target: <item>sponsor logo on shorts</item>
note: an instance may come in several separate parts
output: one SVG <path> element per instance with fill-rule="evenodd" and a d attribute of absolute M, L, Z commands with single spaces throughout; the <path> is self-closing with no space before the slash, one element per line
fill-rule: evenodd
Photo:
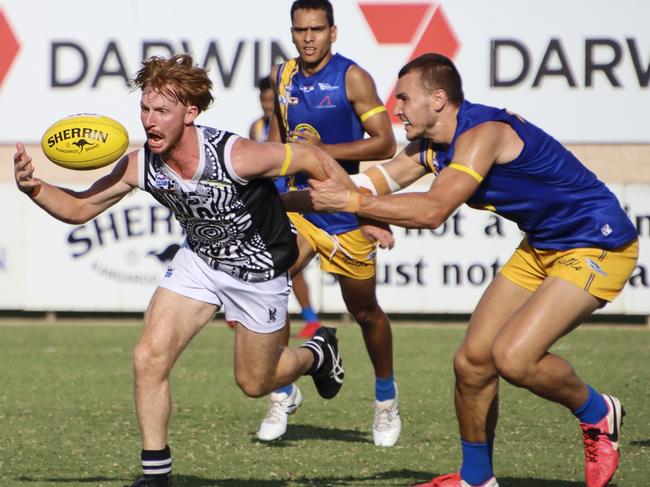
<path fill-rule="evenodd" d="M 174 271 L 174 267 L 170 265 L 171 266 L 168 266 L 166 271 L 164 277 L 167 278 L 171 277 Z"/>
<path fill-rule="evenodd" d="M 582 270 L 582 266 L 579 259 L 574 257 L 565 257 L 558 260 L 558 265 L 562 265 L 577 271 Z"/>
<path fill-rule="evenodd" d="M 591 259 L 587 258 L 585 260 L 587 264 L 588 267 L 597 273 L 604 276 L 607 276 L 607 273 L 600 268 L 598 264 Z"/>

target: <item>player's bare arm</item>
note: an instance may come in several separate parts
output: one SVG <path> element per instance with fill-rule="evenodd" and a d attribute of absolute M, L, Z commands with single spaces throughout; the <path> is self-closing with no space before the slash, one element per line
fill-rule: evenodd
<path fill-rule="evenodd" d="M 338 211 L 345 208 L 353 196 L 349 191 L 346 180 L 350 178 L 357 188 L 356 192 L 373 195 L 390 194 L 411 184 L 426 174 L 426 170 L 418 161 L 419 141 L 411 143 L 406 147 L 392 160 L 370 167 L 361 173 L 350 176 L 346 174 L 332 173 L 327 165 L 328 179 L 322 182 L 313 181 L 311 193 L 312 202 L 311 211 Z"/>
<path fill-rule="evenodd" d="M 66 223 L 79 224 L 86 222 L 117 202 L 137 185 L 137 151 L 125 156 L 118 162 L 110 173 L 93 183 L 90 188 L 83 191 L 77 191 L 52 185 L 38 179 L 34 178 L 34 169 L 31 158 L 22 144 L 17 144 L 17 150 L 14 156 L 14 167 L 16 182 L 20 190 L 30 195 L 33 201 L 54 217 Z"/>
<path fill-rule="evenodd" d="M 457 141 L 454 162 L 440 172 L 428 191 L 401 194 L 372 196 L 361 194 L 346 193 L 339 188 L 332 192 L 333 187 L 326 187 L 330 182 L 313 184 L 315 191 L 313 195 L 314 206 L 319 210 L 327 209 L 331 211 L 352 211 L 362 216 L 409 228 L 435 228 L 445 222 L 449 216 L 475 192 L 484 177 L 495 162 L 506 163 L 513 152 L 515 140 L 510 137 L 511 129 L 503 124 L 490 122 L 478 126 L 461 135 Z M 391 173 L 399 177 L 399 156 L 391 169 Z M 408 157 L 417 162 L 418 153 L 414 151 Z M 407 167 L 405 159 L 401 162 Z"/>
<path fill-rule="evenodd" d="M 369 137 L 351 142 L 335 144 L 324 144 L 313 134 L 306 132 L 290 132 L 290 141 L 297 142 L 305 141 L 319 146 L 335 159 L 340 160 L 383 160 L 391 157 L 395 154 L 396 145 L 390 120 L 381 100 L 377 94 L 374 82 L 369 74 L 357 65 L 350 67 L 346 74 L 346 88 L 349 99 L 361 121 L 364 128 Z"/>
<path fill-rule="evenodd" d="M 264 177 L 270 178 L 295 174 L 299 172 L 305 174 L 311 179 L 324 180 L 327 176 L 323 164 L 328 161 L 333 164 L 332 171 L 338 174 L 346 172 L 334 160 L 323 151 L 309 144 L 282 144 L 274 142 L 259 143 L 243 138 L 239 138 L 233 147 L 231 158 L 233 168 L 238 176 L 244 179 L 250 179 Z M 350 182 L 348 187 L 354 190 L 354 185 Z"/>

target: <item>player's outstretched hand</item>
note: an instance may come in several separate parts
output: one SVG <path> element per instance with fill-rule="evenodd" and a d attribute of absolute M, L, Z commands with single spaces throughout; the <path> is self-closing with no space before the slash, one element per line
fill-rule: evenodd
<path fill-rule="evenodd" d="M 31 156 L 25 150 L 24 144 L 20 143 L 16 143 L 16 151 L 14 155 L 14 171 L 16 183 L 19 190 L 26 194 L 31 195 L 39 190 L 41 185 L 41 181 L 33 177 L 34 169 Z"/>
<path fill-rule="evenodd" d="M 310 198 L 315 211 L 328 212 L 344 211 L 350 192 L 342 180 L 340 175 L 335 171 L 330 161 L 323 161 L 323 166 L 328 178 L 325 181 L 309 180 L 310 190 Z"/>
<path fill-rule="evenodd" d="M 372 242 L 377 243 L 381 248 L 388 249 L 392 249 L 395 244 L 395 240 L 389 225 L 384 223 L 374 222 L 373 223 L 361 221 L 360 224 L 360 230 L 364 237 Z"/>

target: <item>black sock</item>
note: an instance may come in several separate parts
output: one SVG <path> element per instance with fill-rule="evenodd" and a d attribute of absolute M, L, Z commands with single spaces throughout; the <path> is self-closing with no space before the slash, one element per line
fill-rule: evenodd
<path fill-rule="evenodd" d="M 167 445 L 163 450 L 141 450 L 141 457 L 143 472 L 144 476 L 148 478 L 166 477 L 171 473 L 172 467 L 172 461 L 170 449 Z"/>

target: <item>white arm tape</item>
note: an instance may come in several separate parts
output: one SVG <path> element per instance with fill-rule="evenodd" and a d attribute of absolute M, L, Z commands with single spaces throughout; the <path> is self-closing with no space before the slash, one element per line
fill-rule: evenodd
<path fill-rule="evenodd" d="M 377 192 L 375 186 L 367 175 L 363 173 L 351 174 L 350 178 L 357 188 L 364 189 L 368 190 L 371 194 L 376 196 Z"/>
<path fill-rule="evenodd" d="M 384 165 L 378 164 L 380 165 L 374 166 L 376 167 L 380 170 L 385 178 L 392 193 L 401 189 L 401 186 L 395 181 L 394 181 L 388 173 L 383 166 Z"/>

